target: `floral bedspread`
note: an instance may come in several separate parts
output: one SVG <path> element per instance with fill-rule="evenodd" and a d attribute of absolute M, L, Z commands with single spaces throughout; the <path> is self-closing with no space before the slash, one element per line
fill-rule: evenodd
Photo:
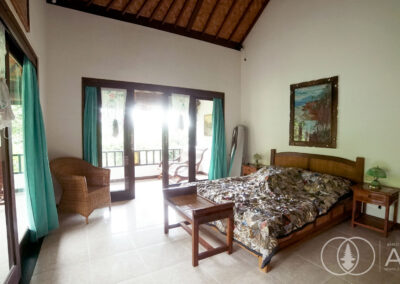
<path fill-rule="evenodd" d="M 209 181 L 201 181 L 190 184 L 197 185 L 198 194 L 217 203 L 221 203 L 231 201 L 235 203 L 234 212 L 234 239 L 260 255 L 264 258 L 263 266 L 267 265 L 278 246 L 278 238 L 285 236 L 313 221 L 320 215 L 325 213 L 342 197 L 351 192 L 351 182 L 342 178 L 303 170 L 296 168 L 287 168 L 271 166 L 260 169 L 255 173 L 247 176 L 227 178 Z M 226 221 L 217 221 L 212 223 L 222 232 L 226 232 Z"/>

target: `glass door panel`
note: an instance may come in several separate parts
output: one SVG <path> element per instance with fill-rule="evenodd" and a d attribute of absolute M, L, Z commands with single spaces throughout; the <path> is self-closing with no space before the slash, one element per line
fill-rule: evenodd
<path fill-rule="evenodd" d="M 135 176 L 135 180 L 148 179 L 155 179 L 161 176 L 162 170 L 162 131 L 164 116 L 163 97 L 163 93 L 159 92 L 139 90 L 134 90 L 134 97 L 133 119 L 134 135 L 134 154 Z"/>
<path fill-rule="evenodd" d="M 125 110 L 127 95 L 127 90 L 121 89 L 101 88 L 101 151 L 101 163 L 103 168 L 107 168 L 111 170 L 111 184 L 110 188 L 111 192 L 126 191 L 125 156 Z"/>
<path fill-rule="evenodd" d="M 169 174 L 168 184 L 174 184 L 188 181 L 189 177 L 189 131 L 190 127 L 189 108 L 190 96 L 177 94 L 173 94 L 169 97 L 168 112 L 168 176 Z"/>
<path fill-rule="evenodd" d="M 10 268 L 9 263 L 9 256 L 8 245 L 7 234 L 6 215 L 5 198 L 3 182 L 3 177 L 2 166 L 0 163 L 0 283 L 4 282 L 9 273 Z"/>
<path fill-rule="evenodd" d="M 208 179 L 208 175 L 211 157 L 212 135 L 212 123 L 213 101 L 209 100 L 204 100 L 196 99 L 196 149 L 195 172 L 195 176 L 196 180 L 201 180 Z"/>
<path fill-rule="evenodd" d="M 19 241 L 21 241 L 28 229 L 28 220 L 26 198 L 25 184 L 24 167 L 23 169 L 24 161 L 23 133 L 22 129 L 23 125 L 22 106 L 21 81 L 22 77 L 22 67 L 14 57 L 9 53 L 9 61 L 10 87 L 9 89 L 11 98 L 12 108 L 15 118 L 12 122 L 12 133 L 11 137 L 12 147 L 12 161 L 15 195 L 17 217 L 18 233 Z"/>

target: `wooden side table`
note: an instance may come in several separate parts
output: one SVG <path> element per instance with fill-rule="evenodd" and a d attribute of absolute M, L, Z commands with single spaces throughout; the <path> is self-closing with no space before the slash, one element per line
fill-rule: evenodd
<path fill-rule="evenodd" d="M 386 238 L 388 236 L 388 232 L 396 223 L 397 219 L 398 205 L 399 191 L 400 189 L 396 188 L 383 186 L 379 191 L 373 190 L 369 188 L 369 184 L 365 183 L 363 184 L 357 184 L 352 186 L 353 194 L 352 226 L 358 225 L 383 233 Z M 385 206 L 385 218 L 383 219 L 365 214 L 366 204 L 370 203 L 380 206 Z M 393 216 L 393 221 L 389 221 L 389 209 L 392 204 L 395 204 Z"/>
<path fill-rule="evenodd" d="M 244 176 L 249 175 L 257 171 L 258 170 L 263 167 L 263 165 L 259 165 L 258 168 L 256 165 L 252 164 L 243 164 L 242 167 L 242 173 Z"/>
<path fill-rule="evenodd" d="M 190 186 L 188 187 L 183 187 L 167 188 L 163 190 L 164 198 L 164 230 L 165 234 L 168 234 L 169 229 L 181 227 L 192 236 L 192 265 L 197 267 L 199 260 L 227 251 L 230 255 L 232 252 L 234 220 L 233 213 L 234 202 L 231 202 L 217 204 L 212 201 L 197 195 L 197 190 L 196 186 Z M 221 244 L 221 246 L 215 248 L 204 239 L 199 236 L 199 225 L 222 219 L 227 219 L 227 225 L 226 244 Z M 176 210 L 177 213 L 183 217 L 185 221 L 175 224 L 169 224 L 168 219 L 168 206 Z M 199 244 L 201 244 L 207 251 L 199 253 Z M 191 228 L 187 226 L 191 224 Z"/>

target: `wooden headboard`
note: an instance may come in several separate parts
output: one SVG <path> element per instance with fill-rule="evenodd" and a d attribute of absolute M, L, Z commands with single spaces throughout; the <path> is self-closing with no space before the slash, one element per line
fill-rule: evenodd
<path fill-rule="evenodd" d="M 322 155 L 292 152 L 282 152 L 278 153 L 275 149 L 271 149 L 271 155 L 270 164 L 285 167 L 295 167 L 316 172 L 325 173 L 346 178 L 356 183 L 362 183 L 364 180 L 364 158 L 357 157 L 355 161 L 333 156 Z"/>

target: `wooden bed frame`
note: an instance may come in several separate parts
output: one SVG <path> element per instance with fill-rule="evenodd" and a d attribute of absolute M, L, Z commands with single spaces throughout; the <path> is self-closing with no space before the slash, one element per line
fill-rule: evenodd
<path fill-rule="evenodd" d="M 280 166 L 301 168 L 306 170 L 338 176 L 348 179 L 355 183 L 362 183 L 364 179 L 364 158 L 359 157 L 354 161 L 338 157 L 322 155 L 291 152 L 284 152 L 278 153 L 276 149 L 272 149 L 270 164 Z M 314 222 L 307 225 L 303 228 L 283 238 L 278 239 L 279 245 L 278 249 L 280 250 L 300 241 L 311 237 L 326 230 L 331 227 L 351 217 L 352 207 L 352 196 L 339 202 L 326 214 L 318 217 Z M 251 251 L 247 248 L 239 244 L 243 248 L 259 258 L 259 268 L 264 272 L 268 272 L 271 268 L 271 262 L 263 268 L 263 258 Z"/>

